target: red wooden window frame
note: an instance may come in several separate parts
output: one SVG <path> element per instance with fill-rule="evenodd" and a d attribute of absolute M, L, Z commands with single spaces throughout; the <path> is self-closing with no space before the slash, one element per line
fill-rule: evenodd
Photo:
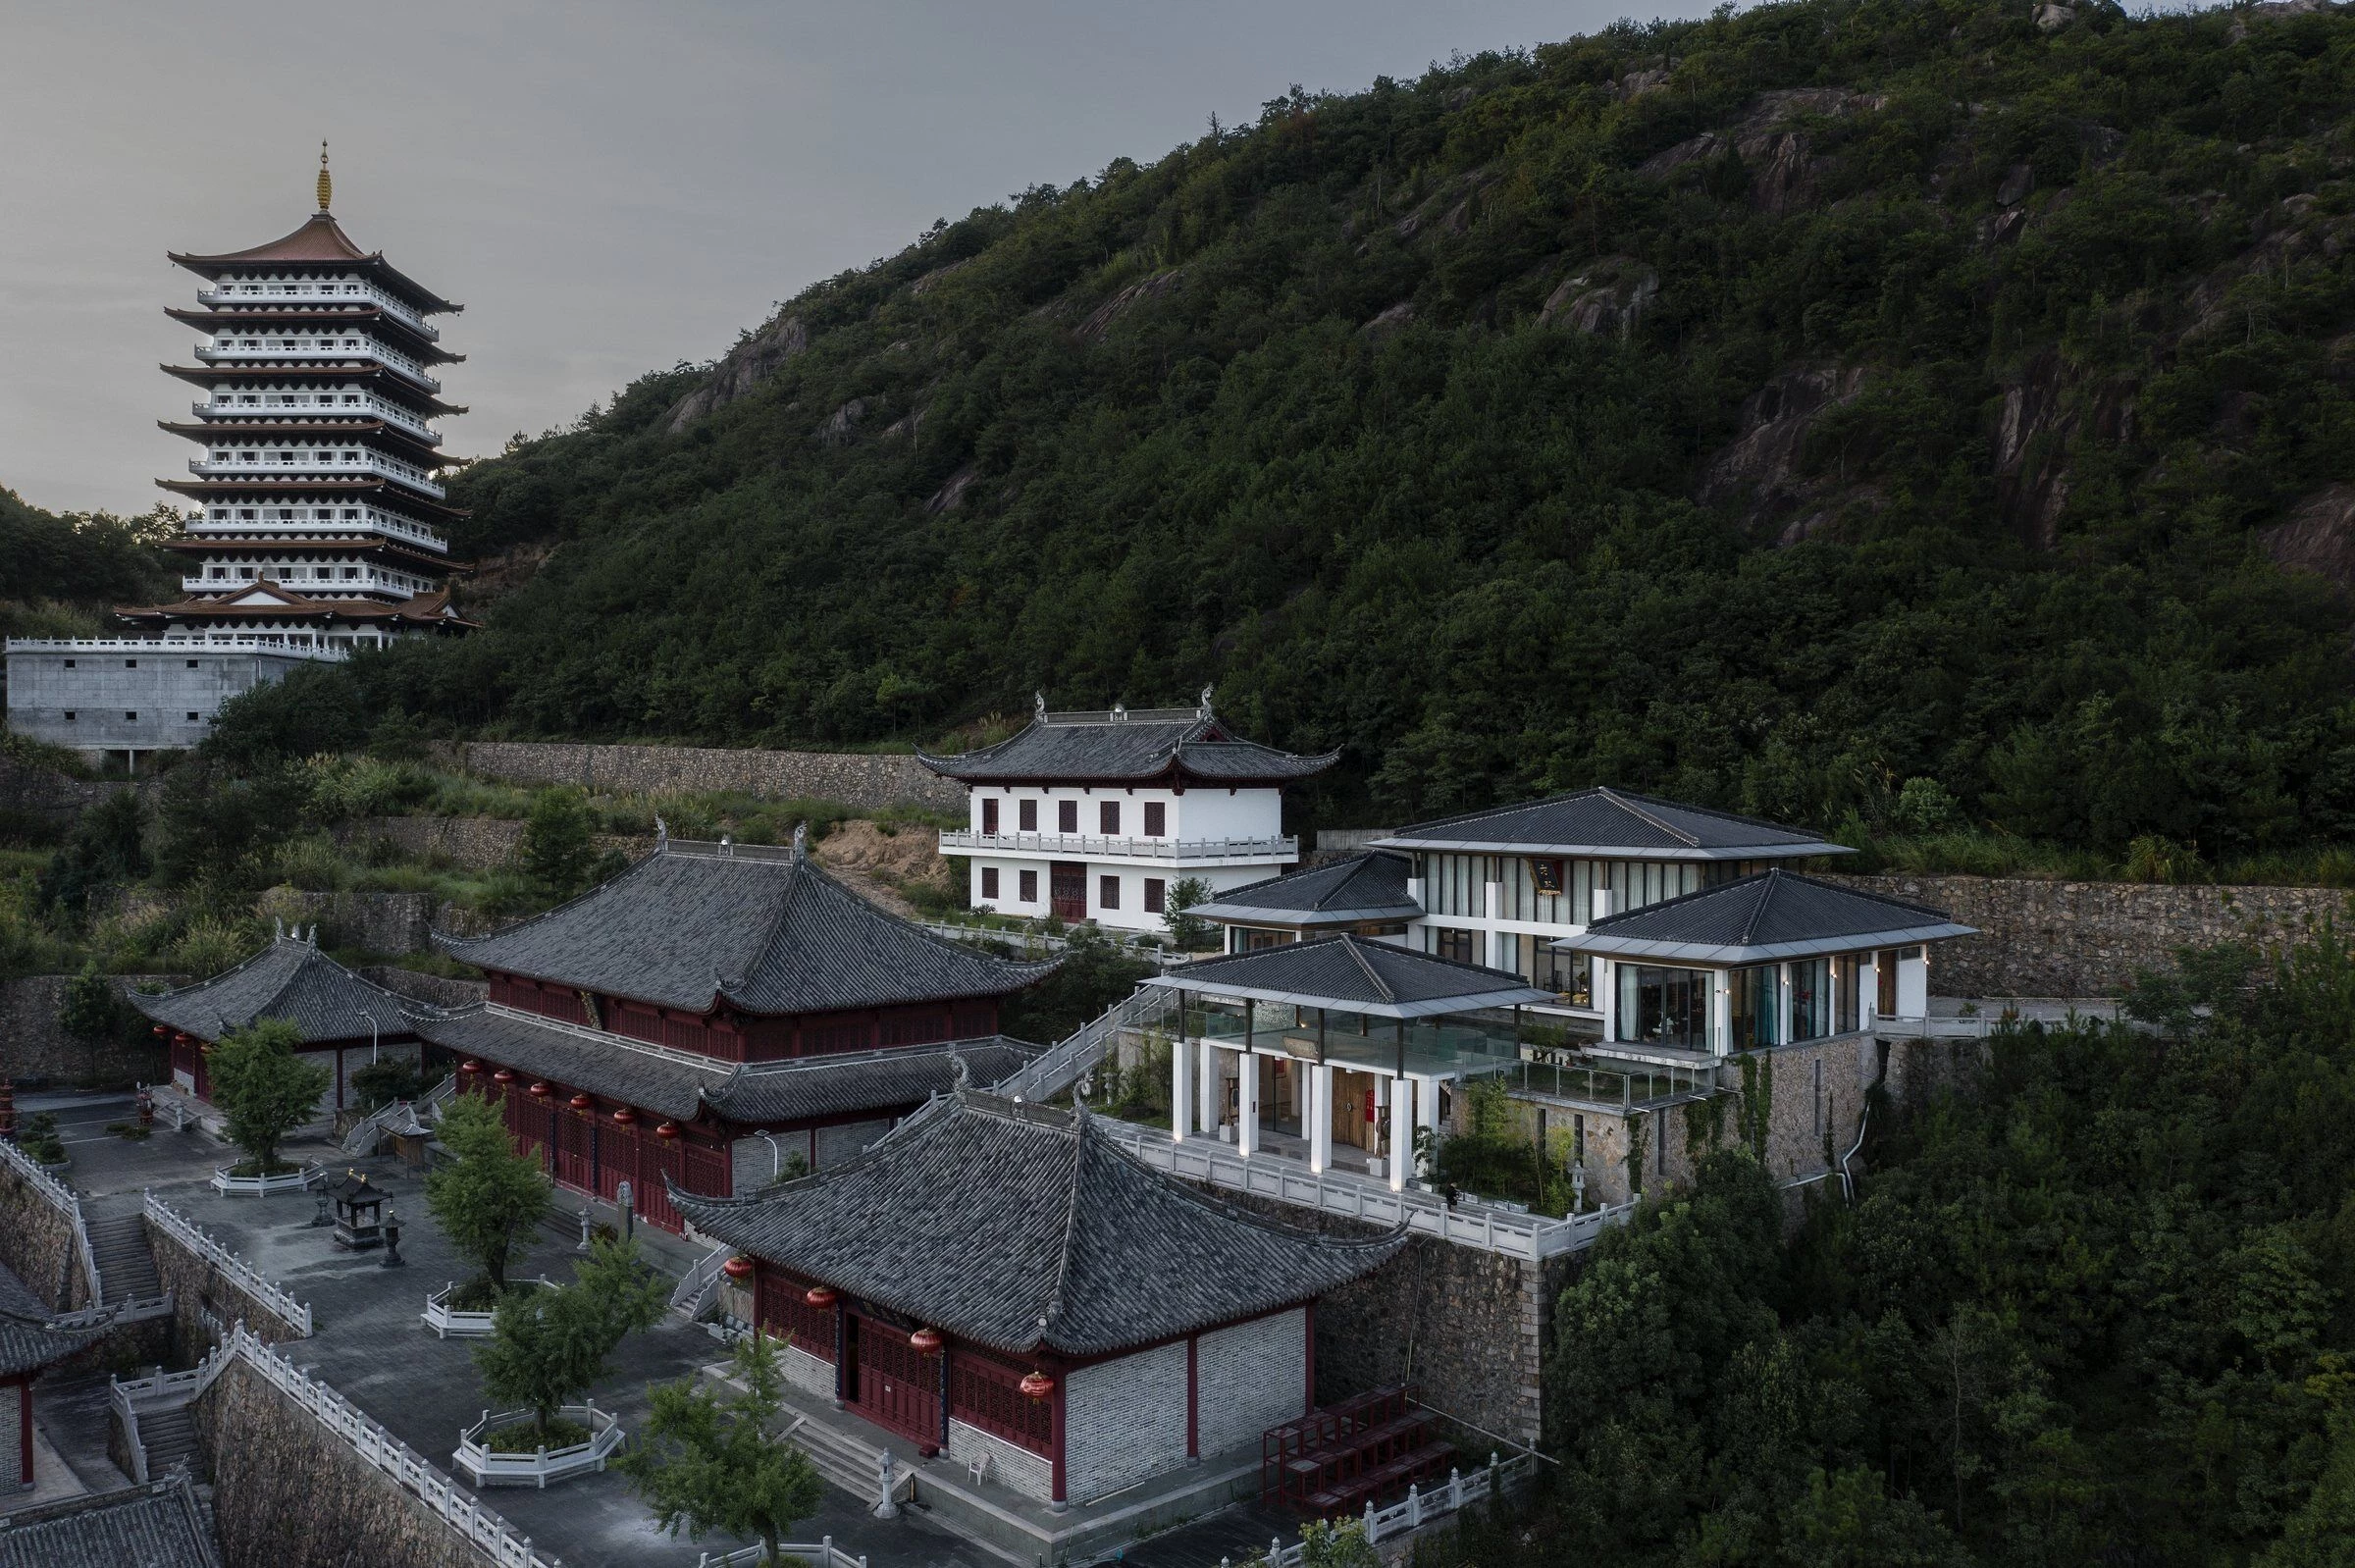
<path fill-rule="evenodd" d="M 1099 802 L 1099 827 L 1101 835 L 1107 837 L 1119 837 L 1121 832 L 1121 804 L 1117 801 Z"/>
<path fill-rule="evenodd" d="M 1078 803 L 1073 800 L 1057 801 L 1058 814 L 1058 832 L 1067 835 L 1076 835 L 1078 831 Z"/>
<path fill-rule="evenodd" d="M 986 835 L 996 835 L 999 831 L 999 817 L 1000 802 L 995 798 L 984 797 L 980 803 L 981 824 L 981 832 Z"/>
<path fill-rule="evenodd" d="M 1052 1453 L 1052 1410 L 1050 1401 L 1033 1399 L 1020 1393 L 1019 1384 L 1026 1369 L 1016 1369 L 959 1344 L 950 1347 L 951 1417 L 1044 1457 Z"/>
<path fill-rule="evenodd" d="M 1099 907 L 1105 910 L 1117 910 L 1121 907 L 1120 900 L 1121 877 L 1113 874 L 1104 874 L 1099 878 Z"/>
<path fill-rule="evenodd" d="M 1149 801 L 1142 804 L 1143 819 L 1143 836 L 1157 838 L 1166 836 L 1166 802 Z"/>
<path fill-rule="evenodd" d="M 981 870 L 981 898 L 996 900 L 1000 895 L 999 883 L 1000 877 L 999 868 L 994 866 L 983 866 Z"/>
<path fill-rule="evenodd" d="M 1018 801 L 1018 831 L 1024 833 L 1034 833 L 1038 831 L 1038 803 L 1035 799 L 1025 798 Z"/>
<path fill-rule="evenodd" d="M 1166 897 L 1166 879 L 1149 877 L 1144 879 L 1142 908 L 1146 913 L 1160 915 L 1165 913 Z"/>
<path fill-rule="evenodd" d="M 1023 869 L 1019 872 L 1019 901 L 1024 904 L 1035 904 L 1038 900 L 1037 873 L 1035 869 Z"/>

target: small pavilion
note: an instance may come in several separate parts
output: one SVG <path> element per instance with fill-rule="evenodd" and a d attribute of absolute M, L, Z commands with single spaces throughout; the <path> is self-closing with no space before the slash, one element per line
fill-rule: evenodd
<path fill-rule="evenodd" d="M 265 950 L 230 969 L 196 984 L 153 995 L 131 991 L 127 998 L 147 1017 L 169 1048 L 174 1087 L 197 1100 L 211 1102 L 206 1055 L 221 1038 L 264 1019 L 292 1022 L 302 1035 L 295 1051 L 332 1067 L 332 1081 L 320 1107 L 322 1116 L 348 1104 L 350 1071 L 385 1057 L 414 1061 L 420 1048 L 403 998 L 357 975 L 318 951 L 315 925 L 308 934 L 280 931 Z"/>
<path fill-rule="evenodd" d="M 1441 1085 L 1515 1068 L 1521 1059 L 1517 1009 L 1553 999 L 1515 974 L 1344 934 L 1201 961 L 1143 982 L 1178 993 L 1181 1025 L 1173 1050 L 1173 1135 L 1179 1141 L 1198 1132 L 1231 1137 L 1244 1159 L 1260 1153 L 1263 1113 L 1305 1139 L 1312 1172 L 1331 1169 L 1335 1139 L 1386 1158 L 1389 1186 L 1402 1190 L 1413 1161 L 1414 1129 L 1439 1130 Z M 1493 1019 L 1496 1010 L 1513 1010 L 1509 1022 Z"/>
<path fill-rule="evenodd" d="M 1379 850 L 1334 862 L 1311 867 L 1233 889 L 1186 912 L 1226 926 L 1226 950 L 1233 954 L 1338 933 L 1390 938 L 1406 945 L 1410 923 L 1422 918 L 1425 911 L 1409 889 L 1415 868 L 1408 855 Z"/>
<path fill-rule="evenodd" d="M 1128 1156 L 1088 1116 L 963 1090 L 933 1100 L 858 1158 L 745 1199 L 711 1199 L 674 1190 L 672 1200 L 698 1231 L 737 1248 L 753 1262 L 754 1320 L 782 1338 L 788 1384 L 1053 1509 L 1084 1504 L 1203 1460 L 1258 1454 L 1267 1430 L 1300 1418 L 1315 1402 L 1316 1301 L 1384 1265 L 1405 1245 L 1403 1232 L 1345 1237 L 1295 1228 L 1202 1192 Z"/>

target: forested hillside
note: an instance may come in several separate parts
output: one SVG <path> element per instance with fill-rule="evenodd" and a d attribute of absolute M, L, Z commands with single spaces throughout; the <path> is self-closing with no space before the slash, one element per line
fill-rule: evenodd
<path fill-rule="evenodd" d="M 900 254 L 804 290 L 716 363 L 651 375 L 580 420 L 461 475 L 488 634 L 358 672 L 435 722 L 529 734 L 845 744 L 922 739 L 1030 706 L 1174 702 L 1211 681 L 1243 729 L 1283 746 L 1346 751 L 1309 817 L 1365 822 L 1600 780 L 1832 826 L 1975 827 L 2115 853 L 2153 835 L 2214 859 L 2355 839 L 2355 724 L 2347 666 L 2355 481 L 2355 15 L 2289 5 L 2137 19 L 2095 5 L 1803 0 L 1467 60 L 1341 97 L 1289 93 L 1248 126 L 942 224 Z"/>
<path fill-rule="evenodd" d="M 12 491 L 0 487 L 0 636 L 89 636 L 105 630 L 111 605 L 170 594 L 175 577 L 154 542 L 173 531 L 171 521 L 153 515 L 128 520 L 105 514 L 58 515 L 27 504 Z"/>

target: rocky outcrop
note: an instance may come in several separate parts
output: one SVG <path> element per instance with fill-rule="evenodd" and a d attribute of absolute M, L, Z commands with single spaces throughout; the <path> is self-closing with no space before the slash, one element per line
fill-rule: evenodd
<path fill-rule="evenodd" d="M 1124 287 L 1090 313 L 1076 328 L 1076 336 L 1087 341 L 1101 340 L 1119 320 L 1137 305 L 1165 294 L 1178 286 L 1185 270 L 1178 268 L 1157 274 Z"/>
<path fill-rule="evenodd" d="M 784 317 L 771 324 L 764 332 L 744 340 L 718 361 L 705 385 L 690 392 L 673 407 L 667 426 L 676 435 L 698 420 L 746 395 L 795 356 L 808 349 L 809 332 L 799 317 Z"/>
<path fill-rule="evenodd" d="M 2298 502 L 2285 521 L 2260 532 L 2258 538 L 2268 554 L 2280 566 L 2312 570 L 2347 591 L 2355 591 L 2355 483 L 2331 486 Z"/>
<path fill-rule="evenodd" d="M 830 446 L 846 446 L 853 438 L 854 432 L 867 411 L 866 400 L 854 397 L 838 407 L 821 426 L 818 433 L 820 441 Z"/>
<path fill-rule="evenodd" d="M 959 507 L 967 492 L 978 477 L 978 469 L 969 462 L 956 470 L 934 495 L 926 500 L 924 509 L 927 515 L 940 515 Z"/>
<path fill-rule="evenodd" d="M 1412 301 L 1401 301 L 1387 308 L 1363 324 L 1359 330 L 1362 336 L 1371 340 L 1379 341 L 1394 334 L 1412 322 L 1415 316 L 1415 307 Z"/>
<path fill-rule="evenodd" d="M 2004 401 L 1995 432 L 1994 460 L 1999 503 L 2007 521 L 2026 543 L 2048 549 L 2055 545 L 2069 493 L 2068 450 L 2080 434 L 2111 442 L 2131 439 L 2134 416 L 2134 383 L 2120 379 L 2086 385 L 2056 351 L 2048 349 L 2034 357 L 2004 388 Z"/>
<path fill-rule="evenodd" d="M 1628 336 L 1659 289 L 1656 271 L 1627 256 L 1611 256 L 1587 264 L 1556 287 L 1540 311 L 1540 325 L 1556 322 L 1585 334 Z"/>
<path fill-rule="evenodd" d="M 1824 410 L 1855 397 L 1865 384 L 1866 372 L 1860 367 L 1809 366 L 1784 372 L 1744 401 L 1740 436 L 1709 459 L 1696 497 L 1706 505 L 1742 505 L 1744 526 L 1759 531 L 1788 518 L 1778 536 L 1785 544 L 1806 536 L 1828 518 L 1828 487 L 1800 473 L 1799 461 L 1808 430 Z"/>
<path fill-rule="evenodd" d="M 1758 210 L 1780 214 L 1798 209 L 1812 200 L 1820 165 L 1804 131 L 1792 128 L 1790 122 L 1805 117 L 1832 117 L 1880 109 L 1887 101 L 1883 96 L 1856 93 L 1841 87 L 1784 89 L 1761 94 L 1740 121 L 1725 130 L 1701 133 L 1654 155 L 1638 168 L 1639 175 L 1661 179 L 1685 165 L 1736 153 L 1750 175 L 1750 198 Z"/>

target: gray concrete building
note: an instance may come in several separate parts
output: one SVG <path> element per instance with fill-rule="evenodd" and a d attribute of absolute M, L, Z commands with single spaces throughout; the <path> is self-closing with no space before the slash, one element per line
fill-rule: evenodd
<path fill-rule="evenodd" d="M 237 639 L 11 639 L 6 649 L 8 728 L 35 740 L 79 751 L 97 759 L 122 754 L 135 772 L 139 754 L 191 747 L 204 738 L 222 705 L 230 698 L 282 677 L 302 662 L 343 655 L 288 645 L 275 638 Z"/>

